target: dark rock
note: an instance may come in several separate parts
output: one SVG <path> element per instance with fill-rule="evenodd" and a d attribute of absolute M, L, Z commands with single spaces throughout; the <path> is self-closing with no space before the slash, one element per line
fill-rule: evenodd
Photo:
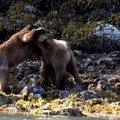
<path fill-rule="evenodd" d="M 79 108 L 67 108 L 65 109 L 55 110 L 53 111 L 45 112 L 42 114 L 47 115 L 57 115 L 70 116 L 74 116 L 81 117 L 86 115 L 83 115 L 81 111 L 80 112 Z"/>
<path fill-rule="evenodd" d="M 114 91 L 112 92 L 114 92 L 119 95 L 120 95 L 120 83 L 116 83 L 114 89 Z"/>
<path fill-rule="evenodd" d="M 84 67 L 89 66 L 93 65 L 92 64 L 92 60 L 89 58 L 88 58 L 84 60 Z"/>
<path fill-rule="evenodd" d="M 94 83 L 95 83 L 102 80 L 103 81 L 107 81 L 108 80 L 108 76 L 106 75 L 101 75 L 96 79 L 95 79 Z"/>
<path fill-rule="evenodd" d="M 97 62 L 101 65 L 106 64 L 104 65 L 109 65 L 113 62 L 112 58 L 103 58 L 101 59 Z"/>
<path fill-rule="evenodd" d="M 77 59 L 82 58 L 83 58 L 83 54 L 82 51 L 78 50 L 73 50 L 73 53 L 74 55 Z"/>
<path fill-rule="evenodd" d="M 59 96 L 60 99 L 63 99 L 68 97 L 71 93 L 71 92 L 66 90 L 64 91 L 60 91 L 58 96 Z"/>
<path fill-rule="evenodd" d="M 21 63 L 15 68 L 17 68 L 16 72 L 17 70 L 16 75 L 16 76 L 18 79 L 19 80 L 23 79 L 24 76 L 27 76 L 34 73 L 38 73 L 39 71 L 40 62 L 38 61 L 27 60 Z"/>
<path fill-rule="evenodd" d="M 21 69 L 20 68 L 16 76 L 17 80 L 20 81 L 24 78 L 24 71 Z"/>
<path fill-rule="evenodd" d="M 37 10 L 38 9 L 34 6 L 32 6 L 28 4 L 29 5 L 25 5 L 24 8 L 25 11 L 28 12 L 36 14 L 37 13 L 38 15 Z"/>
<path fill-rule="evenodd" d="M 27 87 L 26 85 L 20 93 L 21 94 L 27 93 L 29 96 L 32 92 L 33 95 L 39 95 L 43 97 L 47 96 L 46 95 L 46 92 L 43 87 L 39 86 L 31 86 L 27 85 Z"/>
<path fill-rule="evenodd" d="M 78 82 L 74 84 L 74 88 L 72 89 L 79 91 L 80 92 L 88 89 L 87 88 L 88 86 L 84 83 L 80 83 Z"/>
<path fill-rule="evenodd" d="M 74 83 L 72 81 L 68 80 L 66 80 L 65 85 L 65 86 L 67 90 L 72 90 L 70 89 L 74 87 Z"/>
<path fill-rule="evenodd" d="M 31 74 L 27 76 L 22 79 L 19 83 L 20 88 L 23 89 L 25 86 L 30 85 L 28 86 L 33 86 L 37 85 L 40 81 L 40 75 L 38 74 Z"/>
<path fill-rule="evenodd" d="M 42 88 L 44 87 L 39 86 L 36 86 L 28 88 L 28 93 L 32 94 L 30 93 L 37 94 L 38 94 L 42 96 L 43 97 L 47 96 L 46 95 L 46 93 L 44 89 Z"/>
<path fill-rule="evenodd" d="M 80 98 L 87 100 L 93 98 L 94 98 L 98 95 L 97 94 L 95 91 L 91 90 L 88 90 L 80 92 Z"/>
<path fill-rule="evenodd" d="M 107 90 L 108 85 L 107 84 L 105 81 L 99 81 L 97 85 L 96 90 Z"/>
<path fill-rule="evenodd" d="M 92 73 L 90 76 L 94 79 L 96 79 L 100 77 L 99 73 Z"/>
<path fill-rule="evenodd" d="M 0 106 L 10 104 L 17 102 L 20 98 L 17 96 L 10 95 L 8 96 L 1 93 L 0 96 Z"/>

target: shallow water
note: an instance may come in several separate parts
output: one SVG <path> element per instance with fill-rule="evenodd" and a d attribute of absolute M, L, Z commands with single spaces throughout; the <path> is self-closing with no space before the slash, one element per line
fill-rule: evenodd
<path fill-rule="evenodd" d="M 6 114 L 0 113 L 0 120 L 120 120 L 120 118 L 115 118 L 117 119 L 113 118 L 104 118 L 106 117 L 102 118 L 103 117 L 99 118 L 87 117 L 37 117 L 22 115 L 16 115 Z"/>

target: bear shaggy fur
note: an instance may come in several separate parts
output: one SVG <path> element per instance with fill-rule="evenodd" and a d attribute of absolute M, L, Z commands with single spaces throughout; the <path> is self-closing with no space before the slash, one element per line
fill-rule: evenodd
<path fill-rule="evenodd" d="M 37 27 L 33 25 L 28 25 L 28 26 L 24 28 L 20 31 L 16 33 L 8 40 L 2 44 L 0 46 L 0 89 L 5 92 L 6 92 L 8 83 L 8 72 L 9 68 L 19 64 L 20 63 L 26 59 L 32 56 L 40 56 L 41 53 L 39 52 L 38 51 L 37 47 L 35 45 L 32 41 L 33 38 L 34 40 L 37 33 L 36 29 Z M 26 41 L 30 41 L 28 42 L 26 44 Z M 39 54 L 39 55 L 37 54 L 38 52 Z"/>
<path fill-rule="evenodd" d="M 50 33 L 44 29 L 43 28 L 43 33 L 42 30 L 40 35 L 39 33 L 39 37 L 38 37 L 35 42 L 37 46 L 41 49 L 42 53 L 42 64 L 40 68 L 41 79 L 43 84 L 49 84 L 47 83 L 51 80 L 55 86 L 59 89 L 63 89 L 65 88 L 66 74 L 67 72 L 71 74 L 74 78 L 76 83 L 77 82 L 82 83 L 82 81 L 80 79 L 79 74 L 77 70 L 75 58 L 72 51 L 70 47 L 66 41 L 53 39 Z"/>

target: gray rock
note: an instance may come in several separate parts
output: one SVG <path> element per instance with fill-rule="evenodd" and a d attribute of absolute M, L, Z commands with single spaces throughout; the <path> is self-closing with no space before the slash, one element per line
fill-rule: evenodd
<path fill-rule="evenodd" d="M 42 98 L 41 94 L 35 94 L 33 98 L 36 100 L 39 100 L 37 99 Z"/>
<path fill-rule="evenodd" d="M 32 94 L 31 93 L 38 95 L 37 96 L 39 95 L 43 97 L 47 96 L 46 95 L 46 91 L 42 88 L 44 87 L 38 86 L 33 86 L 28 88 L 28 93 Z"/>
<path fill-rule="evenodd" d="M 42 96 L 43 97 L 47 96 L 46 95 L 46 91 L 42 88 L 44 87 L 38 86 L 31 86 L 27 85 L 27 87 L 26 85 L 20 93 L 21 94 L 27 93 L 28 95 L 33 94 L 35 98 L 38 98 Z"/>
<path fill-rule="evenodd" d="M 73 50 L 73 53 L 75 57 L 79 59 L 79 58 L 83 58 L 83 54 L 82 51 L 78 50 Z"/>
<path fill-rule="evenodd" d="M 74 84 L 74 88 L 72 90 L 81 92 L 82 91 L 86 90 L 87 88 L 88 87 L 84 84 L 85 83 L 81 84 L 77 82 L 77 83 Z"/>
<path fill-rule="evenodd" d="M 110 24 L 101 24 L 95 27 L 95 31 L 94 34 L 98 36 L 103 36 L 104 35 L 113 40 L 120 40 L 120 30 L 118 29 L 114 26 Z"/>
<path fill-rule="evenodd" d="M 64 92 L 63 90 L 59 92 L 59 95 L 58 95 L 60 99 L 63 99 L 68 97 L 71 93 L 72 92 L 65 90 Z"/>
<path fill-rule="evenodd" d="M 9 96 L 2 94 L 0 94 L 0 106 L 10 104 L 17 102 L 20 98 L 17 96 Z"/>
<path fill-rule="evenodd" d="M 101 81 L 99 81 L 96 87 L 96 90 L 99 90 L 97 91 L 102 90 L 106 90 L 108 86 L 107 87 L 107 82 L 103 80 Z"/>
<path fill-rule="evenodd" d="M 80 98 L 87 100 L 93 98 L 94 98 L 98 95 L 97 94 L 95 91 L 91 90 L 88 90 L 80 92 Z"/>
<path fill-rule="evenodd" d="M 69 116 L 74 116 L 81 117 L 86 115 L 83 115 L 79 108 L 67 108 L 65 109 L 55 110 L 47 112 L 42 113 L 45 115 L 56 115 Z"/>
<path fill-rule="evenodd" d="M 92 64 L 92 60 L 89 58 L 83 60 L 84 62 L 84 67 L 89 66 L 93 65 Z"/>
<path fill-rule="evenodd" d="M 25 86 L 29 85 L 27 86 L 33 86 L 37 85 L 40 81 L 40 75 L 38 74 L 31 74 L 27 76 L 22 79 L 19 83 L 19 86 L 22 90 Z"/>
<path fill-rule="evenodd" d="M 14 74 L 16 74 L 16 78 L 20 81 L 20 80 L 25 79 L 23 78 L 29 75 L 35 73 L 33 74 L 39 73 L 39 68 L 41 63 L 39 62 L 41 61 L 35 61 L 27 60 L 19 64 L 16 68 L 17 70 L 15 71 L 18 71 Z"/>
<path fill-rule="evenodd" d="M 29 12 L 32 13 L 37 13 L 37 8 L 35 6 L 29 5 L 25 5 L 24 8 L 24 10 Z"/>
<path fill-rule="evenodd" d="M 115 85 L 115 88 L 113 92 L 114 92 L 119 95 L 120 95 L 120 86 Z"/>

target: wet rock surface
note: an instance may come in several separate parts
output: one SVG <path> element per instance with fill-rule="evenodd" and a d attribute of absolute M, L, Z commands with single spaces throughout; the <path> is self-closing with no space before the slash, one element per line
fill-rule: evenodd
<path fill-rule="evenodd" d="M 120 40 L 120 30 L 118 29 L 114 26 L 110 24 L 101 24 L 95 27 L 95 31 L 94 34 L 98 36 L 103 36 L 104 35 L 108 37 L 113 40 Z"/>
<path fill-rule="evenodd" d="M 55 111 L 45 112 L 42 114 L 47 115 L 56 115 L 69 116 L 75 116 L 80 117 L 84 116 L 79 109 L 80 108 L 67 108 L 65 109 L 57 110 Z"/>
<path fill-rule="evenodd" d="M 27 112 L 33 115 L 64 115 L 79 116 L 88 115 L 88 113 L 97 113 L 114 114 L 114 113 L 119 115 L 120 113 L 120 109 L 119 111 L 120 105 L 119 103 L 120 99 L 120 65 L 119 61 L 120 51 L 113 51 L 109 53 L 93 53 L 95 54 L 82 53 L 81 51 L 75 50 L 74 53 L 77 61 L 77 65 L 80 75 L 81 79 L 86 86 L 87 84 L 87 89 L 78 83 L 74 84 L 74 80 L 72 76 L 69 76 L 68 81 L 66 84 L 66 89 L 64 90 L 59 90 L 54 87 L 56 86 L 49 87 L 45 87 L 45 88 L 41 85 L 40 78 L 39 70 L 40 62 L 38 61 L 32 61 L 28 60 L 22 63 L 16 67 L 16 69 L 11 68 L 10 73 L 9 89 L 11 90 L 11 93 L 14 93 L 13 97 L 9 97 L 6 95 L 0 95 L 0 110 L 3 111 L 13 111 L 18 113 L 21 112 Z M 22 73 L 22 77 L 17 77 L 20 75 L 21 76 Z M 9 106 L 5 105 L 9 104 Z"/>
<path fill-rule="evenodd" d="M 73 82 L 74 79 L 70 76 L 68 80 L 71 80 L 66 85 L 67 88 L 63 91 L 57 90 L 54 86 L 50 87 L 45 87 L 41 86 L 40 82 L 40 78 L 39 71 L 40 61 L 36 61 L 34 62 L 29 60 L 25 61 L 16 67 L 10 70 L 10 77 L 9 86 L 10 93 L 14 93 L 15 95 L 11 94 L 11 98 L 4 94 L 5 95 L 0 94 L 0 111 L 15 112 L 19 113 L 24 112 L 35 115 L 40 115 L 50 109 L 52 115 L 56 114 L 60 114 L 60 111 L 70 111 L 64 109 L 70 108 L 74 110 L 75 108 L 85 114 L 89 113 L 108 114 L 115 114 L 120 115 L 120 103 L 119 105 L 120 97 L 120 43 L 120 10 L 119 8 L 120 4 L 120 0 L 109 0 L 109 2 L 106 0 L 69 0 L 65 1 L 59 0 L 56 3 L 56 0 L 51 1 L 49 0 L 33 0 L 35 1 L 27 0 L 23 1 L 7 0 L 2 0 L 2 4 L 0 6 L 0 43 L 8 39 L 11 35 L 20 30 L 24 27 L 29 24 L 33 24 L 38 21 L 40 21 L 46 29 L 52 31 L 54 38 L 63 39 L 69 42 L 72 49 L 76 49 L 73 51 L 77 61 L 77 65 L 79 73 L 80 73 L 81 79 L 88 88 L 82 87 L 78 84 L 74 85 Z M 65 115 L 73 115 L 68 112 L 65 112 Z M 57 113 L 51 111 L 55 111 L 57 108 Z"/>

